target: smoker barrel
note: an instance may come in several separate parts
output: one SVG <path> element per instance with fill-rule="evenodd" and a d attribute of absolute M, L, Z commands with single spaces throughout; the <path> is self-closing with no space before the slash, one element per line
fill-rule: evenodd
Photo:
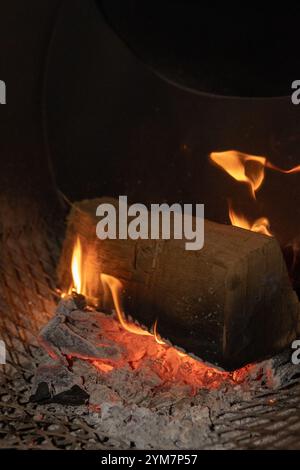
<path fill-rule="evenodd" d="M 161 76 L 175 84 L 202 92 L 229 96 L 252 97 L 265 97 L 286 96 L 291 93 L 291 83 L 299 77 L 300 67 L 297 50 L 299 6 L 285 7 L 281 4 L 270 8 L 266 6 L 240 5 L 205 5 L 201 2 L 196 2 L 183 0 L 158 2 L 141 2 L 137 0 L 97 0 L 109 23 L 133 51 L 156 72 Z"/>

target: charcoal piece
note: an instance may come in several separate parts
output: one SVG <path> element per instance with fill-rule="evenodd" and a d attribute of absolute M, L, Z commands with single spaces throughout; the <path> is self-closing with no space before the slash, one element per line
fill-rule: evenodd
<path fill-rule="evenodd" d="M 46 382 L 49 385 L 51 394 L 57 394 L 63 391 L 70 389 L 73 385 L 77 385 L 82 386 L 82 380 L 80 375 L 76 375 L 66 367 L 58 362 L 53 361 L 50 359 L 41 364 L 36 370 L 33 382 L 33 391 L 35 391 L 40 383 Z"/>
<path fill-rule="evenodd" d="M 74 385 L 71 389 L 61 393 L 52 398 L 52 402 L 55 403 L 63 404 L 68 405 L 79 405 L 87 403 L 87 402 L 89 398 L 89 394 L 87 392 L 77 385 Z"/>
<path fill-rule="evenodd" d="M 29 401 L 35 403 L 41 403 L 50 402 L 48 401 L 52 399 L 51 394 L 49 389 L 49 385 L 45 382 L 42 382 L 38 384 L 38 386 L 36 392 L 30 396 Z"/>
<path fill-rule="evenodd" d="M 30 402 L 41 403 L 53 403 L 72 404 L 77 405 L 85 403 L 90 395 L 83 389 L 83 381 L 81 377 L 73 373 L 66 367 L 59 363 L 52 361 L 48 361 L 44 364 L 41 364 L 36 370 L 33 382 L 32 394 L 30 398 Z"/>
<path fill-rule="evenodd" d="M 76 293 L 75 292 L 70 295 L 68 295 L 61 299 L 56 309 L 56 314 L 69 315 L 72 311 L 79 310 L 83 310 L 86 306 L 86 300 L 84 296 Z"/>
<path fill-rule="evenodd" d="M 45 382 L 43 382 L 38 385 L 37 391 L 30 398 L 31 403 L 47 404 L 54 403 L 58 404 L 78 406 L 86 403 L 89 398 L 89 394 L 84 390 L 77 385 L 72 386 L 70 390 L 67 390 L 56 395 L 52 396 L 51 395 L 48 384 Z"/>
<path fill-rule="evenodd" d="M 290 346 L 291 342 L 300 332 L 300 310 L 297 296 L 291 286 L 279 245 L 274 238 L 238 228 L 205 221 L 205 244 L 201 251 L 185 251 L 185 240 L 133 240 L 129 239 L 99 240 L 96 234 L 96 226 L 99 221 L 96 211 L 99 204 L 106 203 L 114 204 L 118 213 L 118 200 L 103 198 L 95 200 L 87 200 L 75 204 L 69 216 L 67 232 L 58 271 L 58 277 L 62 287 L 70 286 L 70 267 L 73 248 L 78 235 L 81 241 L 87 276 L 86 280 L 92 297 L 107 300 L 110 294 L 99 280 L 101 273 L 118 278 L 123 284 L 122 295 L 124 311 L 149 328 L 158 320 L 158 330 L 161 336 L 198 357 L 228 370 L 233 370 L 251 362 L 264 359 Z M 107 305 L 99 305 L 104 309 Z"/>

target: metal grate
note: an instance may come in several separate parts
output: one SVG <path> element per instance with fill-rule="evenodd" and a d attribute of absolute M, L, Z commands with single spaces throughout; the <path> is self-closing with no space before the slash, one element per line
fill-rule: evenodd
<path fill-rule="evenodd" d="M 1 238 L 0 282 L 0 330 L 2 339 L 6 342 L 11 363 L 15 365 L 19 364 L 22 356 L 27 357 L 31 355 L 31 346 L 35 344 L 35 336 L 40 327 L 51 315 L 57 294 L 55 287 L 55 268 L 59 253 L 59 244 L 41 223 L 39 230 L 32 228 L 18 232 L 7 233 Z"/>

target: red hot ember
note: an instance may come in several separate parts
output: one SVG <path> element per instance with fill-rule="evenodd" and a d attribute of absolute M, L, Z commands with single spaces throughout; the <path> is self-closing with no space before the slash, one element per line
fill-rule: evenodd
<path fill-rule="evenodd" d="M 58 305 L 55 317 L 41 330 L 39 337 L 40 343 L 50 356 L 56 362 L 72 368 L 74 361 L 80 359 L 90 364 L 102 374 L 109 374 L 114 371 L 128 368 L 133 371 L 138 371 L 151 379 L 156 376 L 159 386 L 170 384 L 187 388 L 188 394 L 193 395 L 201 388 L 216 389 L 227 383 L 231 385 L 244 382 L 249 373 L 256 370 L 256 366 L 250 365 L 232 373 L 219 370 L 192 357 L 179 350 L 133 323 L 125 322 L 125 320 L 121 323 L 118 318 L 95 311 L 83 305 L 83 297 L 74 293 L 64 297 Z"/>

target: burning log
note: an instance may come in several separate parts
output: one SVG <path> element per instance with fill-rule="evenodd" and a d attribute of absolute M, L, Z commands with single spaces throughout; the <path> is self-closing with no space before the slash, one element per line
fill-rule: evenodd
<path fill-rule="evenodd" d="M 150 328 L 157 321 L 160 334 L 186 351 L 223 368 L 231 370 L 272 355 L 290 345 L 299 330 L 299 305 L 297 297 L 291 287 L 286 268 L 278 243 L 273 238 L 234 227 L 205 222 L 205 247 L 199 251 L 185 251 L 185 240 L 99 240 L 96 235 L 96 209 L 98 205 L 113 200 L 99 199 L 77 203 L 70 212 L 66 237 L 58 270 L 58 275 L 62 289 L 68 290 L 72 283 L 70 269 L 73 250 L 78 236 L 81 242 L 83 275 L 81 291 L 90 299 L 98 299 L 102 310 L 107 308 L 107 300 L 110 296 L 106 283 L 100 283 L 100 274 L 106 274 L 122 281 L 122 299 L 125 312 Z M 112 286 L 115 303 L 117 297 L 116 286 Z"/>

